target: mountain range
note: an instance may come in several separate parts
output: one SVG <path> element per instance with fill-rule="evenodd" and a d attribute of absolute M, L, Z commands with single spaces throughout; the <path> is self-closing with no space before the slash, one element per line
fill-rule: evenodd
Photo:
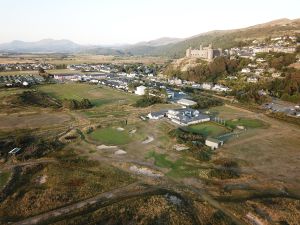
<path fill-rule="evenodd" d="M 83 53 L 107 55 L 131 55 L 164 56 L 177 58 L 181 57 L 185 54 L 185 50 L 189 47 L 197 48 L 200 44 L 207 45 L 211 42 L 215 48 L 228 48 L 236 46 L 245 41 L 255 39 L 262 39 L 271 36 L 300 33 L 300 19 L 291 20 L 286 18 L 252 26 L 245 28 L 230 30 L 217 30 L 204 33 L 183 39 L 166 37 L 146 42 L 142 42 L 132 45 L 115 46 L 111 47 L 92 45 L 83 45 L 77 44 L 69 40 L 61 40 L 45 39 L 35 42 L 25 42 L 16 40 L 9 43 L 0 44 L 0 52 L 17 53 Z"/>

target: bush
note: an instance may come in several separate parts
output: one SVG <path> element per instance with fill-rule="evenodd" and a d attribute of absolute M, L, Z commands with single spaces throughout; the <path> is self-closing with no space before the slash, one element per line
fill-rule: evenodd
<path fill-rule="evenodd" d="M 24 91 L 24 92 L 18 95 L 14 102 L 15 103 L 23 105 L 30 105 L 42 107 L 47 107 L 60 108 L 61 106 L 60 102 L 58 100 L 51 97 L 45 93 L 38 91 Z"/>
<path fill-rule="evenodd" d="M 147 107 L 152 105 L 161 103 L 165 103 L 165 100 L 159 97 L 153 96 L 148 96 L 144 95 L 143 97 L 136 102 L 134 106 L 137 107 Z"/>
<path fill-rule="evenodd" d="M 223 101 L 215 97 L 208 95 L 201 95 L 196 94 L 194 95 L 193 96 L 193 100 L 197 102 L 197 105 L 193 107 L 195 108 L 202 109 L 211 108 L 209 107 L 220 106 L 224 104 L 224 102 Z"/>
<path fill-rule="evenodd" d="M 237 162 L 231 161 L 232 160 L 223 159 L 225 160 L 217 161 L 214 163 L 220 166 L 219 167 L 212 170 L 211 169 L 210 175 L 211 177 L 215 177 L 221 179 L 232 179 L 239 178 L 240 176 L 240 168 Z"/>
<path fill-rule="evenodd" d="M 88 100 L 90 99 L 84 99 L 80 101 L 73 99 L 67 99 L 63 100 L 63 105 L 64 107 L 72 110 L 85 109 L 92 108 L 93 106 L 93 104 Z"/>

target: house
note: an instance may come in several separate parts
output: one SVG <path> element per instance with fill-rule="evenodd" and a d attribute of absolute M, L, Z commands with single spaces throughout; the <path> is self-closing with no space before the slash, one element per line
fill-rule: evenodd
<path fill-rule="evenodd" d="M 248 68 L 243 68 L 241 72 L 242 73 L 250 73 L 252 71 Z"/>
<path fill-rule="evenodd" d="M 136 89 L 135 94 L 140 95 L 145 95 L 145 90 L 146 92 L 147 87 L 146 87 L 142 85 L 143 86 L 138 86 Z"/>
<path fill-rule="evenodd" d="M 214 138 L 210 138 L 210 137 L 205 140 L 205 145 L 209 147 L 211 147 L 212 150 L 218 149 L 220 147 L 224 144 L 224 142 Z"/>
<path fill-rule="evenodd" d="M 258 81 L 259 80 L 255 77 L 249 77 L 248 79 L 247 77 L 247 82 L 250 83 L 257 83 Z"/>
<path fill-rule="evenodd" d="M 213 86 L 213 84 L 209 83 L 203 83 L 202 85 L 202 89 L 209 90 L 211 90 Z"/>
<path fill-rule="evenodd" d="M 197 105 L 197 102 L 187 99 L 183 99 L 185 98 L 178 100 L 177 103 L 184 106 L 192 106 Z"/>
<path fill-rule="evenodd" d="M 212 90 L 220 92 L 226 92 L 231 90 L 229 88 L 225 86 L 220 84 L 216 84 L 212 89 Z"/>
<path fill-rule="evenodd" d="M 155 112 L 151 112 L 146 116 L 150 119 L 157 120 L 162 118 L 165 117 L 168 110 L 160 110 L 162 111 Z"/>
<path fill-rule="evenodd" d="M 194 110 L 189 108 L 184 108 L 186 109 L 180 109 L 168 110 L 168 112 L 166 114 L 167 117 L 173 122 L 182 126 L 188 126 L 188 125 L 200 123 L 210 121 L 210 117 L 206 115 L 200 113 L 198 110 Z"/>
<path fill-rule="evenodd" d="M 10 152 L 9 150 L 9 154 L 14 155 L 18 153 L 21 149 L 22 148 L 16 148 L 12 149 Z"/>

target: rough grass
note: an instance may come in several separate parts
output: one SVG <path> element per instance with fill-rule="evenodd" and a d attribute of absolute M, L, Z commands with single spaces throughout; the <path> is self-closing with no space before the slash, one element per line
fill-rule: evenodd
<path fill-rule="evenodd" d="M 90 134 L 90 137 L 94 140 L 98 141 L 104 144 L 113 145 L 121 145 L 129 143 L 131 140 L 131 139 L 127 131 L 126 130 L 122 131 L 118 131 L 117 129 L 113 128 L 102 128 L 96 130 Z"/>
<path fill-rule="evenodd" d="M 224 134 L 229 132 L 229 130 L 225 127 L 212 122 L 208 122 L 204 123 L 192 125 L 187 128 L 190 132 L 199 134 L 205 137 L 209 137 L 207 136 L 213 137 L 217 137 Z"/>
<path fill-rule="evenodd" d="M 0 172 L 0 190 L 6 185 L 11 175 L 11 173 L 9 172 Z"/>
<path fill-rule="evenodd" d="M 52 155 L 57 158 L 58 162 L 54 163 L 50 163 L 45 165 L 30 169 L 19 177 L 19 184 L 15 189 L 13 194 L 8 197 L 5 201 L 0 204 L 0 218 L 4 221 L 15 221 L 44 212 L 91 197 L 97 194 L 102 193 L 121 186 L 126 185 L 134 181 L 134 180 L 129 174 L 108 165 L 101 164 L 95 161 L 88 160 L 84 157 L 77 156 L 72 149 L 65 149 Z M 46 176 L 46 183 L 40 183 L 41 177 Z"/>

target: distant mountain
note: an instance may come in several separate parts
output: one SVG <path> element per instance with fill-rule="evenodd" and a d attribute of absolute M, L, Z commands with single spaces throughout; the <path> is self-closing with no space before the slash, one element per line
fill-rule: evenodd
<path fill-rule="evenodd" d="M 153 47 L 165 45 L 177 43 L 183 40 L 184 39 L 178 38 L 172 38 L 168 37 L 165 37 L 161 38 L 153 40 L 146 42 L 140 42 L 134 45 L 135 46 L 151 46 Z"/>
<path fill-rule="evenodd" d="M 48 39 L 44 39 L 36 42 L 30 42 L 18 41 L 18 40 L 10 42 L 11 43 L 0 44 L 0 51 L 4 52 L 17 53 L 86 53 L 90 54 L 109 55 L 122 55 L 126 54 L 122 50 L 110 48 L 111 47 L 91 46 L 81 45 L 73 42 L 69 40 L 60 40 Z"/>
<path fill-rule="evenodd" d="M 146 42 L 142 42 L 132 45 L 110 46 L 90 46 L 80 45 L 68 40 L 60 40 L 46 39 L 35 42 L 14 41 L 9 43 L 0 44 L 0 52 L 25 53 L 83 53 L 107 55 L 134 55 L 157 56 L 165 56 L 175 58 L 183 57 L 185 54 L 185 50 L 190 47 L 198 48 L 200 44 L 205 45 L 212 43 L 214 47 L 224 49 L 238 46 L 247 40 L 262 39 L 269 37 L 288 34 L 300 33 L 300 19 L 293 20 L 285 19 L 286 18 L 277 20 L 244 28 L 231 30 L 219 30 L 211 31 L 183 39 L 166 37 Z"/>
<path fill-rule="evenodd" d="M 23 53 L 34 52 L 55 52 L 66 53 L 80 51 L 83 47 L 80 45 L 68 40 L 58 40 L 48 39 L 44 39 L 36 42 L 28 42 L 18 41 L 18 40 L 10 42 L 11 43 L 0 44 L 0 51 L 13 52 L 19 52 Z"/>

